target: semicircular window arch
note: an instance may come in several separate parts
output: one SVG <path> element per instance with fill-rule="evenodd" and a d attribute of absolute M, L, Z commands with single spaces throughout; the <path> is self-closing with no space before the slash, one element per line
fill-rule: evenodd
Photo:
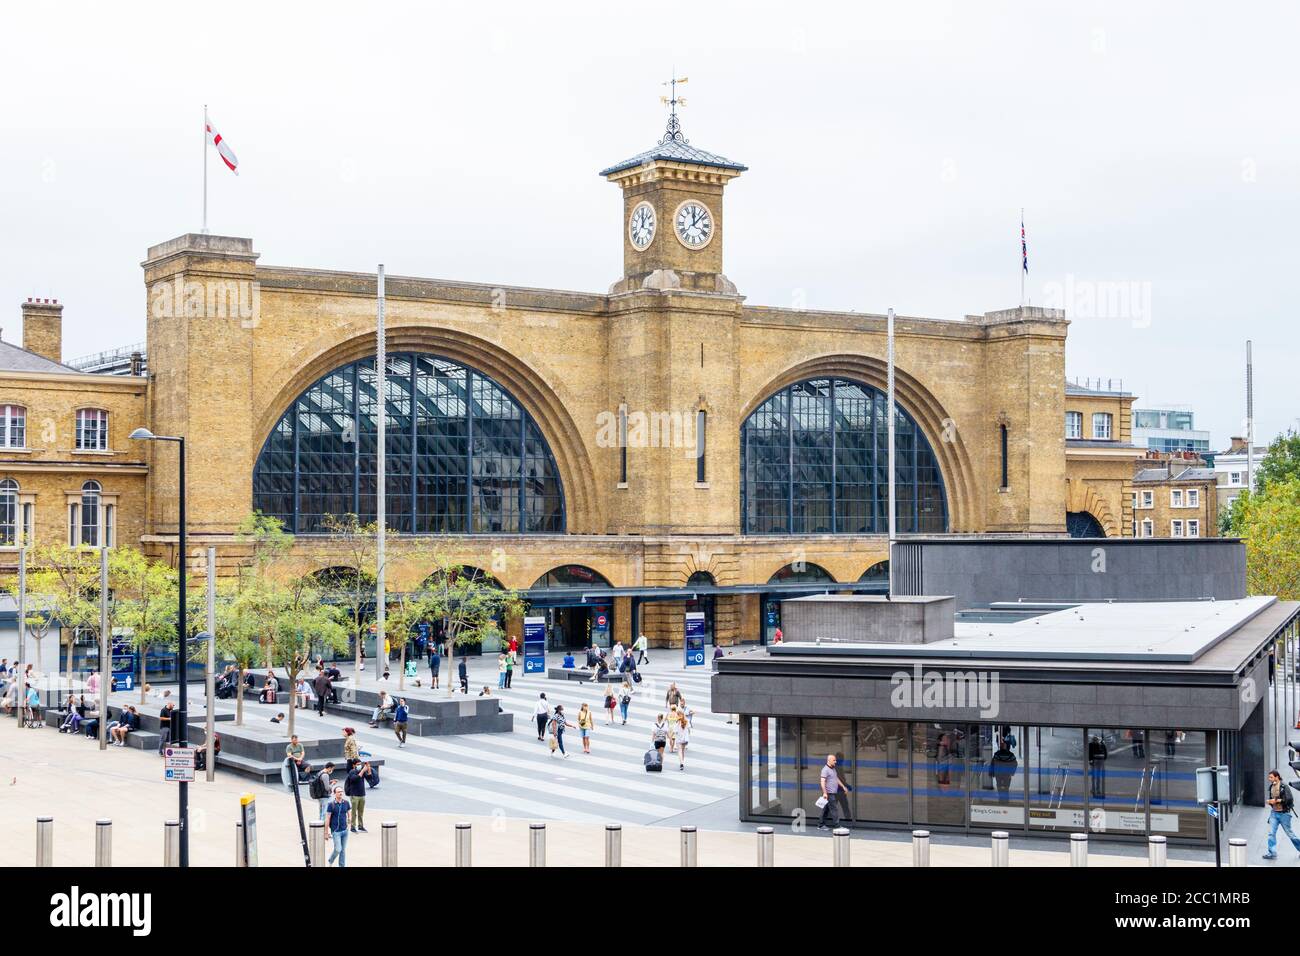
<path fill-rule="evenodd" d="M 507 391 L 483 373 L 453 361 L 426 353 L 390 353 L 387 358 L 386 448 L 386 526 L 399 533 L 430 534 L 563 533 L 566 526 L 563 490 L 557 464 L 537 423 Z M 325 517 L 356 514 L 364 524 L 376 519 L 377 403 L 375 360 L 372 355 L 331 371 L 298 396 L 273 427 L 256 461 L 253 476 L 253 508 L 283 521 L 289 532 L 300 534 L 328 533 Z"/>
<path fill-rule="evenodd" d="M 740 427 L 742 533 L 753 534 L 884 533 L 888 531 L 888 414 L 886 394 L 865 383 L 839 378 L 808 379 L 785 387 L 765 399 Z M 938 461 L 922 429 L 901 405 L 895 404 L 895 484 L 898 533 L 935 533 L 948 531 L 946 492 Z"/>

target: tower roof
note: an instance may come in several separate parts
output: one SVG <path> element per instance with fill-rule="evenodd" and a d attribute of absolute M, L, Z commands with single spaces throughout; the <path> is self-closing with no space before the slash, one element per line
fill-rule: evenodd
<path fill-rule="evenodd" d="M 666 131 L 655 146 L 630 158 L 600 171 L 600 176 L 608 176 L 649 163 L 660 160 L 691 164 L 742 172 L 748 169 L 745 165 L 691 145 L 682 132 L 680 122 L 674 110 L 669 117 Z"/>

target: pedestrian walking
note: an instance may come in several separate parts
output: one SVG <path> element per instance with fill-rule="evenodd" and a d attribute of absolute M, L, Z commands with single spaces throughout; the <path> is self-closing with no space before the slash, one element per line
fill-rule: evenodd
<path fill-rule="evenodd" d="M 326 704 L 332 692 L 332 681 L 327 672 L 321 667 L 314 680 L 313 688 L 317 698 L 317 715 L 324 717 Z"/>
<path fill-rule="evenodd" d="M 515 664 L 515 652 L 511 650 L 506 653 L 506 666 L 504 687 L 507 689 L 511 688 L 513 672 Z"/>
<path fill-rule="evenodd" d="M 1269 834 L 1263 859 L 1276 860 L 1276 842 L 1277 830 L 1279 826 L 1283 829 L 1294 847 L 1300 853 L 1300 839 L 1293 833 L 1291 818 L 1294 814 L 1294 798 L 1290 787 L 1286 786 L 1277 770 L 1270 770 L 1267 779 L 1267 803 L 1269 807 Z"/>
<path fill-rule="evenodd" d="M 584 753 L 589 754 L 591 735 L 594 729 L 594 715 L 585 701 L 581 706 L 577 718 L 577 725 L 579 729 Z"/>
<path fill-rule="evenodd" d="M 506 655 L 502 653 L 498 655 L 498 689 L 504 689 L 506 685 L 506 674 L 507 670 Z"/>
<path fill-rule="evenodd" d="M 838 826 L 840 819 L 838 793 L 844 785 L 836 769 L 837 759 L 835 754 L 829 754 L 820 773 L 820 787 L 822 795 L 817 804 L 821 810 L 818 829 L 822 831 L 828 830 L 827 821 L 831 821 L 832 826 Z"/>
<path fill-rule="evenodd" d="M 462 693 L 467 695 L 469 681 L 467 663 L 463 656 L 458 665 L 458 677 Z"/>
<path fill-rule="evenodd" d="M 430 647 L 429 661 L 431 672 L 431 686 L 436 690 L 439 686 L 439 681 L 441 657 L 438 646 L 435 644 Z"/>
<path fill-rule="evenodd" d="M 675 705 L 668 709 L 667 722 L 667 734 L 668 750 L 671 754 L 676 752 L 676 743 L 678 726 L 680 719 L 680 715 Z"/>
<path fill-rule="evenodd" d="M 676 743 L 679 756 L 679 770 L 684 771 L 687 747 L 690 740 L 690 729 L 689 722 L 684 714 L 679 719 L 676 735 Z"/>
<path fill-rule="evenodd" d="M 546 694 L 541 692 L 534 712 L 537 731 L 537 739 L 543 742 L 547 722 L 550 717 L 550 706 L 547 700 Z"/>
<path fill-rule="evenodd" d="M 666 746 L 668 737 L 668 726 L 664 714 L 660 713 L 658 716 L 652 729 L 652 744 L 653 748 L 659 751 L 659 759 L 662 764 L 662 754 Z"/>
<path fill-rule="evenodd" d="M 346 766 L 349 771 L 360 759 L 360 751 L 359 742 L 354 728 L 347 726 L 343 728 L 344 740 L 344 754 L 346 761 Z"/>
<path fill-rule="evenodd" d="M 646 653 L 648 646 L 648 641 L 644 634 L 640 634 L 635 643 L 635 649 L 637 653 L 636 664 L 648 663 L 649 659 Z"/>
<path fill-rule="evenodd" d="M 348 773 L 343 786 L 345 796 L 349 798 L 352 805 L 352 812 L 350 828 L 352 832 L 367 832 L 364 826 L 364 812 L 366 801 L 366 782 L 371 772 L 370 763 L 356 763 Z"/>
<path fill-rule="evenodd" d="M 406 742 L 409 714 L 409 709 L 405 698 L 400 698 L 393 713 L 393 728 L 399 742 L 399 749 L 404 748 Z"/>
<path fill-rule="evenodd" d="M 333 762 L 325 763 L 321 771 L 313 778 L 309 787 L 309 793 L 310 797 L 317 800 L 319 807 L 319 819 L 324 821 L 329 804 L 332 798 L 333 785 L 332 780 Z"/>
<path fill-rule="evenodd" d="M 625 679 L 620 690 L 619 703 L 623 725 L 627 724 L 629 709 L 634 691 L 630 682 Z"/>
<path fill-rule="evenodd" d="M 549 726 L 552 740 L 555 744 L 551 748 L 552 755 L 557 749 L 564 757 L 568 756 L 563 743 L 563 737 L 564 729 L 576 726 L 568 722 L 562 704 L 556 704 Z"/>
<path fill-rule="evenodd" d="M 617 706 L 617 699 L 614 690 L 612 686 L 607 686 L 605 692 L 604 703 L 604 707 L 607 717 L 607 724 L 611 726 L 614 724 L 614 713 Z"/>
<path fill-rule="evenodd" d="M 669 709 L 676 707 L 680 708 L 683 702 L 683 696 L 674 681 L 670 686 L 666 694 L 665 707 Z"/>
<path fill-rule="evenodd" d="M 345 799 L 343 787 L 336 786 L 333 793 L 333 798 L 329 803 L 327 809 L 327 827 L 331 835 L 333 850 L 326 864 L 331 866 L 337 858 L 340 869 L 346 867 L 346 849 L 352 805 Z"/>

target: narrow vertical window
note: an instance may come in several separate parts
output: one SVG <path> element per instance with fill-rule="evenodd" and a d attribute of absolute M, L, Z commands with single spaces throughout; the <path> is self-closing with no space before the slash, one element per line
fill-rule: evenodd
<path fill-rule="evenodd" d="M 80 532 L 77 543 L 93 547 L 101 547 L 100 521 L 101 487 L 98 482 L 91 480 L 83 484 L 80 508 Z"/>
<path fill-rule="evenodd" d="M 24 543 L 21 539 L 20 506 L 18 497 L 19 487 L 15 480 L 7 478 L 0 482 L 0 546 L 8 547 Z"/>
<path fill-rule="evenodd" d="M 620 460 L 619 483 L 624 485 L 628 483 L 627 450 L 628 439 L 627 426 L 627 412 L 626 405 L 621 405 L 619 411 L 619 442 Z"/>
<path fill-rule="evenodd" d="M 707 413 L 700 409 L 697 413 L 696 438 L 696 483 L 702 483 L 706 482 L 706 435 Z"/>
<path fill-rule="evenodd" d="M 1005 489 L 1009 487 L 1008 463 L 1008 429 L 1006 424 L 1000 424 L 1000 431 L 1001 473 L 1001 488 Z"/>

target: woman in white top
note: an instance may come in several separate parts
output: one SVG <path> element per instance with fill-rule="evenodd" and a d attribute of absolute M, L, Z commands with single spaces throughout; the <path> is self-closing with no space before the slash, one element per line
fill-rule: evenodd
<path fill-rule="evenodd" d="M 684 771 L 685 757 L 686 749 L 690 739 L 690 730 L 689 723 L 685 715 L 679 716 L 678 725 L 676 731 L 676 741 L 679 757 L 679 769 Z"/>
<path fill-rule="evenodd" d="M 550 715 L 550 706 L 543 691 L 539 696 L 534 712 L 537 730 L 537 739 L 540 741 L 544 740 L 545 729 Z"/>

